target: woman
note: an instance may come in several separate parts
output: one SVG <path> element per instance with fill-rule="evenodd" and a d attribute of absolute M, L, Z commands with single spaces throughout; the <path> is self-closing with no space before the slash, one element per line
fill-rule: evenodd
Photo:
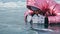
<path fill-rule="evenodd" d="M 25 12 L 24 16 L 25 14 L 25 22 L 26 20 L 26 16 L 29 14 L 33 15 L 35 11 L 30 7 L 37 7 L 35 8 L 40 9 L 38 11 L 40 12 L 38 13 L 47 17 L 48 17 L 48 21 L 49 25 L 51 23 L 60 23 L 60 5 L 55 2 L 54 0 L 27 0 L 27 8 L 30 9 L 26 12 Z M 36 14 L 37 14 L 37 13 L 36 12 Z"/>

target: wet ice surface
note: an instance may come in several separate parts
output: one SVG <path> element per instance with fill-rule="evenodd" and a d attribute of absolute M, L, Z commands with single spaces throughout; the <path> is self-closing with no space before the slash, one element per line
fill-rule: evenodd
<path fill-rule="evenodd" d="M 38 25 L 34 24 L 33 29 L 30 29 L 36 32 L 34 33 L 38 34 L 60 34 L 60 25 L 52 25 L 54 26 L 49 25 L 48 28 L 44 28 L 44 25 Z"/>
<path fill-rule="evenodd" d="M 25 12 L 21 12 L 21 10 L 0 10 L 0 34 L 60 34 L 60 30 L 59 26 L 55 26 L 51 27 L 49 25 L 49 29 L 52 29 L 54 31 L 52 32 L 53 31 L 48 31 L 40 30 L 32 29 L 31 30 L 30 25 L 29 22 L 27 26 L 26 24 L 25 26 L 24 19 L 23 13 Z M 38 27 L 35 25 L 36 27 L 42 29 L 43 28 L 45 27 L 43 25 L 39 25 Z M 40 26 L 41 26 L 41 27 L 40 28 Z M 55 28 L 57 29 L 54 29 Z"/>

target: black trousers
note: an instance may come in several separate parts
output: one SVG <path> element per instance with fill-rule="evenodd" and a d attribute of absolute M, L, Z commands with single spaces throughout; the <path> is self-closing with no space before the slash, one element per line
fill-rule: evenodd
<path fill-rule="evenodd" d="M 44 27 L 47 28 L 48 28 L 48 18 L 46 16 L 45 18 L 44 22 L 45 20 Z"/>

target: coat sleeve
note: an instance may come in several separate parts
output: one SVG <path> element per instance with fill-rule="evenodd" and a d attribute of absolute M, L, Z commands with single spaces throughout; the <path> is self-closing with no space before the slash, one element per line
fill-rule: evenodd
<path fill-rule="evenodd" d="M 49 23 L 59 23 L 60 21 L 60 5 L 58 4 L 54 1 L 47 1 L 47 2 L 49 6 L 50 7 L 48 7 L 50 11 L 49 11 L 51 15 L 55 14 L 55 16 L 48 16 L 48 19 Z"/>
<path fill-rule="evenodd" d="M 27 10 L 24 14 L 24 19 L 26 23 L 28 21 L 26 20 L 29 13 L 32 17 L 33 11 L 29 10 Z"/>

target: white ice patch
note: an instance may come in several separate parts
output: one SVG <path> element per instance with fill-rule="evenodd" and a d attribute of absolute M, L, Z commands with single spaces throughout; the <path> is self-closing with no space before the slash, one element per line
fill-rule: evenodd
<path fill-rule="evenodd" d="M 60 4 L 60 0 L 55 0 L 56 3 Z"/>
<path fill-rule="evenodd" d="M 50 29 L 40 29 L 34 28 L 41 31 L 44 31 L 47 32 L 45 31 L 50 32 L 56 32 L 54 30 Z"/>
<path fill-rule="evenodd" d="M 3 8 L 3 7 L 6 8 L 10 8 L 8 9 L 12 8 L 10 9 L 19 8 L 25 8 L 26 7 L 26 3 L 21 1 L 16 1 L 18 2 L 4 2 L 6 3 L 0 2 L 0 7 Z"/>

